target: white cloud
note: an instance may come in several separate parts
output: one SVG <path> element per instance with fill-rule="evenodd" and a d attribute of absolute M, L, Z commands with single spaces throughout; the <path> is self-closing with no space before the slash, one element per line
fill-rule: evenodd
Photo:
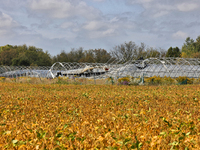
<path fill-rule="evenodd" d="M 5 35 L 0 37 L 0 45 L 9 44 L 33 44 L 51 52 L 55 54 L 59 53 L 61 48 L 67 51 L 74 47 L 76 48 L 80 46 L 90 49 L 95 47 L 109 49 L 116 45 L 123 43 L 125 41 L 133 41 L 137 43 L 144 42 L 146 45 L 159 47 L 164 45 L 167 50 L 170 46 L 180 46 L 186 37 L 196 38 L 200 32 L 199 25 L 200 2 L 199 0 L 176 0 L 169 0 L 165 1 L 157 0 L 27 0 L 7 0 L 1 2 L 0 9 L 0 35 Z M 107 47 L 100 47 L 103 45 L 107 45 Z M 16 3 L 16 7 L 12 6 Z"/>
<path fill-rule="evenodd" d="M 87 23 L 83 26 L 83 29 L 87 30 L 86 31 L 86 33 L 90 39 L 94 38 L 98 39 L 99 38 L 113 36 L 117 34 L 116 30 L 120 27 L 122 26 L 118 25 L 115 25 L 117 24 L 109 21 L 102 20 L 100 21 L 98 20 L 93 20 L 95 21 L 91 21 Z"/>
<path fill-rule="evenodd" d="M 67 18 L 76 16 L 80 16 L 85 18 L 88 19 L 94 19 L 99 12 L 92 7 L 87 5 L 86 2 L 82 1 L 61 0 L 50 0 L 52 1 L 46 0 L 32 0 L 30 3 L 30 7 L 34 12 L 40 14 L 41 16 L 41 13 L 46 15 L 50 17 L 62 19 L 63 18 Z"/>
<path fill-rule="evenodd" d="M 156 0 L 129 0 L 133 3 L 139 3 L 143 4 L 148 3 L 155 1 Z"/>
<path fill-rule="evenodd" d="M 12 17 L 4 13 L 3 14 L 0 10 L 0 36 L 4 36 L 4 38 L 6 38 L 10 37 L 14 35 L 13 29 L 16 27 L 18 27 L 18 23 L 12 19 Z"/>
<path fill-rule="evenodd" d="M 87 37 L 90 39 L 97 39 L 98 40 L 102 38 L 106 38 L 116 36 L 118 35 L 118 33 L 115 29 L 109 28 L 108 29 L 101 31 L 96 31 L 98 30 L 90 32 L 87 33 Z"/>
<path fill-rule="evenodd" d="M 127 0 L 129 3 L 134 4 L 139 4 L 143 6 L 145 8 L 149 8 L 153 6 L 151 4 L 156 0 Z M 155 4 L 156 4 L 156 3 L 155 2 Z"/>
<path fill-rule="evenodd" d="M 33 10 L 40 12 L 46 13 L 51 15 L 52 17 L 57 18 L 62 18 L 69 17 L 71 14 L 68 12 L 72 11 L 73 7 L 70 2 L 61 1 L 53 0 L 50 1 L 48 0 L 37 1 L 39 0 L 33 0 L 31 3 L 30 8 Z"/>
<path fill-rule="evenodd" d="M 0 23 L 1 21 L 0 25 L 0 29 L 7 28 L 11 28 L 17 26 L 17 22 L 13 20 L 10 16 L 4 13 L 0 12 Z"/>
<path fill-rule="evenodd" d="M 163 16 L 169 14 L 169 11 L 158 11 L 158 12 L 154 14 L 154 16 L 155 18 Z"/>
<path fill-rule="evenodd" d="M 91 21 L 89 22 L 85 25 L 83 27 L 84 29 L 92 31 L 93 30 L 97 30 L 105 26 L 102 22 L 98 21 Z"/>
<path fill-rule="evenodd" d="M 103 2 L 107 0 L 94 0 L 92 1 L 99 2 Z"/>
<path fill-rule="evenodd" d="M 186 11 L 191 11 L 195 10 L 199 8 L 199 5 L 196 3 L 191 3 L 191 1 L 189 2 L 182 3 L 177 5 L 178 10 L 188 12 Z"/>
<path fill-rule="evenodd" d="M 61 24 L 60 27 L 64 29 L 66 29 L 74 26 L 74 23 L 70 22 L 65 22 Z"/>
<path fill-rule="evenodd" d="M 101 34 L 104 36 L 110 36 L 115 34 L 115 29 L 109 28 L 111 29 L 108 29 Z"/>
<path fill-rule="evenodd" d="M 182 31 L 178 31 L 171 36 L 175 39 L 186 39 L 184 38 L 188 37 L 188 34 Z"/>
<path fill-rule="evenodd" d="M 200 8 L 200 1 L 198 0 L 193 0 L 189 1 L 185 0 L 178 1 L 170 0 L 166 1 L 154 0 L 126 0 L 130 3 L 134 5 L 136 4 L 140 4 L 144 9 L 144 14 L 147 16 L 159 17 L 162 16 L 172 13 L 180 11 L 184 12 L 188 12 L 196 10 Z"/>
<path fill-rule="evenodd" d="M 118 22 L 119 20 L 119 18 L 115 17 L 110 20 L 111 24 L 113 22 Z"/>

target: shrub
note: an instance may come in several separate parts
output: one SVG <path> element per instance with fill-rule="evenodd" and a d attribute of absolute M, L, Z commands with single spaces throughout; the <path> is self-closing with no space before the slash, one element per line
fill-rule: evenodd
<path fill-rule="evenodd" d="M 180 76 L 176 78 L 176 80 L 178 83 L 179 84 L 192 84 L 194 80 L 194 78 L 189 78 L 185 76 Z"/>
<path fill-rule="evenodd" d="M 122 77 L 124 78 L 119 78 L 118 81 L 119 84 L 124 85 L 129 85 L 130 83 L 130 78 L 128 77 Z"/>
<path fill-rule="evenodd" d="M 175 80 L 173 78 L 164 76 L 163 80 L 162 78 L 164 84 L 171 84 L 175 83 Z"/>
<path fill-rule="evenodd" d="M 4 77 L 0 77 L 0 81 L 5 81 L 6 78 Z"/>
<path fill-rule="evenodd" d="M 152 76 L 154 77 L 150 77 L 145 80 L 147 83 L 152 84 L 160 84 L 162 80 L 163 79 L 159 76 Z"/>
<path fill-rule="evenodd" d="M 69 78 L 66 79 L 62 77 L 59 76 L 57 81 L 56 84 L 68 84 L 70 83 L 66 80 Z"/>

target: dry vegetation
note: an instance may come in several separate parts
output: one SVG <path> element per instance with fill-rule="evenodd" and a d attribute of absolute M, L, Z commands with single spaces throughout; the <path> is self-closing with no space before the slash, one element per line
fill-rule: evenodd
<path fill-rule="evenodd" d="M 61 77 L 55 78 L 53 79 L 33 77 L 24 77 L 10 78 L 0 77 L 0 82 L 15 83 L 21 83 L 38 84 L 66 84 L 83 85 L 89 85 L 94 84 L 92 85 L 96 84 L 100 85 L 101 84 L 112 84 L 106 79 L 99 79 L 89 78 L 91 79 L 85 78 L 75 78 Z"/>
<path fill-rule="evenodd" d="M 200 149 L 200 118 L 199 114 L 200 108 L 200 85 L 191 85 L 151 86 L 128 86 L 106 85 L 76 85 L 44 84 L 12 83 L 0 82 L 0 149 L 64 149 L 157 149 Z"/>
<path fill-rule="evenodd" d="M 10 78 L 0 77 L 0 82 L 15 83 L 20 83 L 39 84 L 62 84 L 71 85 L 69 84 L 78 85 L 123 85 L 140 85 L 141 81 L 142 83 L 142 78 L 138 77 L 139 78 L 135 78 L 130 76 L 126 76 L 121 78 L 115 79 L 111 77 L 106 78 L 102 79 L 96 78 L 78 78 L 60 77 L 52 79 L 47 78 L 29 77 L 24 77 Z M 190 84 L 200 84 L 200 78 L 189 78 L 185 76 L 181 76 L 176 78 L 155 76 L 151 76 L 153 77 L 145 77 L 144 79 L 144 83 L 141 85 L 171 85 Z"/>

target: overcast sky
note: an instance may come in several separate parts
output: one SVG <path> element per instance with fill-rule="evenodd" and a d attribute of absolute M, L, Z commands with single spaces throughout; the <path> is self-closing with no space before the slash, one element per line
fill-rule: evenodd
<path fill-rule="evenodd" d="M 25 44 L 29 46 L 35 46 L 49 52 L 52 56 L 58 54 L 64 49 L 67 53 L 73 48 L 83 47 L 84 50 L 101 48 L 110 51 L 116 46 L 124 43 L 125 42 L 134 41 L 138 46 L 142 42 L 150 47 L 167 49 L 172 46 L 181 48 L 185 40 L 189 36 L 195 40 L 200 34 L 200 0 L 119 0 L 0 0 L 0 45 L 2 46 L 7 44 L 14 45 L 21 45 Z"/>

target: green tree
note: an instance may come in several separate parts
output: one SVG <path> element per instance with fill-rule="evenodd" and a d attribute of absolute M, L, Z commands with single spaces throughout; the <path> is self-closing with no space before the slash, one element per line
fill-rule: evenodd
<path fill-rule="evenodd" d="M 1 52 L 0 53 L 0 64 L 3 65 L 9 65 L 7 66 L 12 65 L 12 59 L 16 57 L 17 53 L 16 49 L 10 48 L 8 49 L 5 50 L 5 49 Z"/>
<path fill-rule="evenodd" d="M 162 48 L 158 49 L 151 47 L 147 47 L 145 51 L 144 51 L 142 56 L 144 59 L 152 57 L 165 57 L 166 53 L 165 50 L 161 49 Z"/>
<path fill-rule="evenodd" d="M 105 49 L 96 49 L 94 50 L 93 50 L 95 62 L 100 63 L 104 63 L 108 62 L 111 58 L 110 52 L 109 54 Z"/>
<path fill-rule="evenodd" d="M 180 57 L 181 53 L 179 48 L 177 47 L 174 48 L 170 47 L 167 52 L 166 55 L 166 57 Z"/>
<path fill-rule="evenodd" d="M 34 64 L 38 65 L 39 66 L 51 66 L 52 65 L 52 61 L 51 56 L 48 52 L 47 50 L 46 52 L 40 51 L 42 52 L 38 52 L 38 56 L 36 57 L 38 57 Z"/>
<path fill-rule="evenodd" d="M 58 62 L 67 62 L 68 60 L 68 54 L 63 50 L 64 51 L 60 51 L 62 52 L 56 56 L 53 57 L 53 63 Z"/>
<path fill-rule="evenodd" d="M 200 54 L 199 55 L 200 51 L 200 36 L 198 36 L 196 40 L 197 41 L 195 41 L 189 37 L 186 38 L 185 42 L 182 47 L 182 51 L 181 54 L 182 52 L 182 57 L 186 57 L 191 58 L 195 57 L 199 58 Z"/>
<path fill-rule="evenodd" d="M 93 50 L 88 50 L 84 51 L 84 57 L 82 57 L 79 61 L 79 62 L 83 62 L 94 63 L 95 62 Z"/>
<path fill-rule="evenodd" d="M 15 66 L 30 66 L 31 63 L 27 56 L 26 57 L 25 53 L 20 53 L 18 57 L 13 59 L 12 61 L 12 65 Z"/>
<path fill-rule="evenodd" d="M 196 51 L 196 52 L 200 52 L 200 36 L 198 36 L 195 43 Z"/>
<path fill-rule="evenodd" d="M 106 63 L 111 57 L 110 53 L 103 49 L 98 49 L 92 50 L 94 49 L 87 50 L 83 50 L 83 48 L 81 47 L 77 49 L 72 48 L 70 52 L 68 52 L 68 53 L 63 50 L 60 54 L 57 55 L 52 58 L 54 63 L 57 62 L 88 62 L 92 63 L 93 62 L 102 63 Z"/>
<path fill-rule="evenodd" d="M 80 62 L 81 59 L 85 57 L 85 54 L 82 47 L 78 48 L 80 49 L 74 49 L 74 48 L 68 53 L 63 50 L 62 50 L 60 54 L 58 54 L 52 58 L 54 63 L 57 62 Z"/>
<path fill-rule="evenodd" d="M 34 65 L 39 66 L 43 65 L 44 66 L 48 66 L 52 65 L 52 60 L 50 54 L 47 52 L 43 52 L 43 50 L 34 46 L 28 46 L 24 44 L 25 45 L 16 46 L 8 45 L 1 47 L 0 52 L 0 63 L 3 65 L 12 65 L 21 66 L 21 65 L 25 66 Z"/>

